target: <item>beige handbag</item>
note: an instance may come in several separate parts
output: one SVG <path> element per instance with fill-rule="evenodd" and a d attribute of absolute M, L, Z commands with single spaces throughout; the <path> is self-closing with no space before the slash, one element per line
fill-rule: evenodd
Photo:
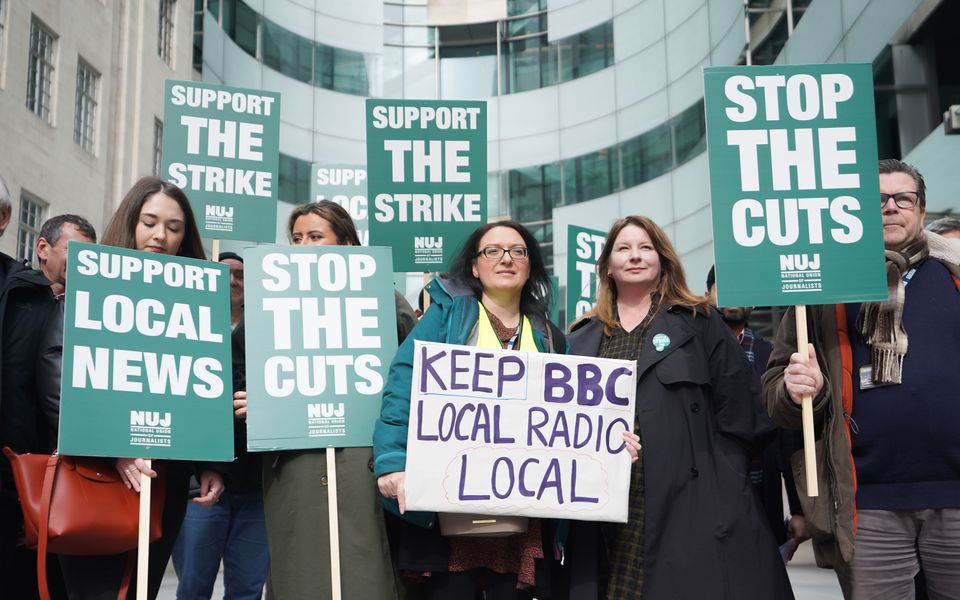
<path fill-rule="evenodd" d="M 527 533 L 529 517 L 486 515 L 455 513 L 438 513 L 441 535 L 455 537 L 463 536 L 472 537 L 504 537 Z"/>

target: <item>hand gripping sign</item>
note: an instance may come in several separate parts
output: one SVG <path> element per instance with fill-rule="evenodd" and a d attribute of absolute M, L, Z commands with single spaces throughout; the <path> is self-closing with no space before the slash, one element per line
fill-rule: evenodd
<path fill-rule="evenodd" d="M 808 349 L 805 305 L 871 301 L 887 299 L 877 163 L 872 67 L 868 64 L 813 65 L 709 68 L 705 70 L 705 94 L 718 300 L 720 306 L 796 305 L 798 352 L 806 359 Z M 806 396 L 802 401 L 807 488 L 809 496 L 818 495 L 815 464 L 812 399 Z"/>
<path fill-rule="evenodd" d="M 406 507 L 413 510 L 627 522 L 631 462 L 621 434 L 632 430 L 636 388 L 635 362 L 629 361 L 487 349 L 416 341 L 406 462 Z"/>

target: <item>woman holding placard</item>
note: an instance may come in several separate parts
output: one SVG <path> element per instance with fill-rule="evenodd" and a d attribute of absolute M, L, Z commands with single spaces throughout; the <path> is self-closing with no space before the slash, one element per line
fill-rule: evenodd
<path fill-rule="evenodd" d="M 417 574 L 429 573 L 422 586 L 426 599 L 471 598 L 482 589 L 487 600 L 513 598 L 549 597 L 549 592 L 536 586 L 543 583 L 542 567 L 559 556 L 553 523 L 531 518 L 524 533 L 498 537 L 444 536 L 451 532 L 435 522 L 438 515 L 405 511 L 404 483 L 414 342 L 418 340 L 533 352 L 566 352 L 564 334 L 547 320 L 548 275 L 537 242 L 526 228 L 514 221 L 501 221 L 481 226 L 467 239 L 446 276 L 432 281 L 427 287 L 432 303 L 408 339 L 401 346 L 391 368 L 374 437 L 374 470 L 387 508 L 420 527 L 404 527 L 395 556 L 400 570 Z"/>
<path fill-rule="evenodd" d="M 270 549 L 270 584 L 276 598 L 329 598 L 331 585 L 328 511 L 329 507 L 327 465 L 324 450 L 286 451 L 264 455 L 263 481 L 265 518 Z M 336 449 L 340 566 L 342 597 L 378 600 L 393 600 L 398 597 L 398 587 L 390 556 L 383 514 L 372 473 L 372 451 L 369 446 Z M 288 225 L 288 234 L 293 245 L 333 245 L 360 246 L 360 241 L 354 223 L 345 209 L 330 200 L 298 206 L 291 214 Z M 415 321 L 413 310 L 401 294 L 395 293 L 399 342 L 409 333 Z M 246 415 L 246 391 L 235 393 L 234 404 L 237 417 Z"/>
<path fill-rule="evenodd" d="M 104 245 L 185 257 L 203 259 L 204 253 L 198 230 L 188 199 L 179 187 L 155 177 L 143 177 L 129 190 L 109 223 L 101 240 Z M 149 551 L 149 580 L 148 599 L 156 597 L 184 516 L 192 467 L 189 462 L 165 461 L 165 488 L 161 538 L 151 543 Z M 128 554 L 105 556 L 59 556 L 60 563 L 69 597 L 73 600 L 116 600 L 128 559 Z M 140 492 L 141 473 L 154 479 L 158 474 L 142 458 L 117 458 L 115 468 L 128 486 Z M 206 469 L 200 476 L 201 495 L 194 501 L 202 505 L 210 505 L 216 502 L 224 487 L 221 475 Z M 45 355 L 38 368 L 53 365 L 48 376 L 41 373 L 41 380 L 60 376 L 59 354 L 54 361 Z M 136 597 L 135 580 L 132 576 L 128 598 Z"/>
<path fill-rule="evenodd" d="M 715 310 L 688 289 L 679 257 L 663 230 L 647 217 L 631 216 L 615 221 L 597 263 L 599 286 L 595 308 L 573 325 L 569 338 L 573 354 L 638 361 L 636 443 L 642 457 L 632 468 L 629 520 L 627 524 L 577 524 L 571 534 L 571 545 L 594 545 L 597 565 L 571 561 L 571 570 L 586 569 L 600 573 L 600 597 L 612 599 L 680 600 L 761 598 L 771 600 L 793 597 L 784 566 L 749 482 L 749 459 L 759 401 L 755 377 L 738 344 Z"/>

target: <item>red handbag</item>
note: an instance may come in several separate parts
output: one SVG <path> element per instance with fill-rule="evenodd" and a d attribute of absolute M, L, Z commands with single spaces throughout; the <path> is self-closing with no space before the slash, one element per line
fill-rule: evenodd
<path fill-rule="evenodd" d="M 138 543 L 139 511 L 139 494 L 126 486 L 113 466 L 113 459 L 36 454 L 19 454 L 6 447 L 2 450 L 10 461 L 24 519 L 25 545 L 38 551 L 38 582 L 43 589 L 46 582 L 46 552 L 73 555 L 111 555 L 136 550 Z M 160 539 L 164 492 L 164 475 L 156 469 L 159 475 L 151 485 L 151 508 L 150 541 Z M 125 583 L 129 578 L 129 573 L 125 573 Z"/>

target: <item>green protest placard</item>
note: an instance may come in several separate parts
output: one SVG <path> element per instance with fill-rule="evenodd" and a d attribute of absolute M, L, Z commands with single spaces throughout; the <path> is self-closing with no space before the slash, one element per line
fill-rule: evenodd
<path fill-rule="evenodd" d="M 721 306 L 824 304 L 886 299 L 886 291 L 876 144 L 872 67 L 866 64 L 705 68 L 705 97 L 718 299 Z"/>
<path fill-rule="evenodd" d="M 318 202 L 328 200 L 335 202 L 344 208 L 350 215 L 356 228 L 362 246 L 369 246 L 368 204 L 367 193 L 367 173 L 365 168 L 344 164 L 329 164 L 315 163 L 312 167 L 311 190 L 312 202 Z"/>
<path fill-rule="evenodd" d="M 371 244 L 393 247 L 394 268 L 400 272 L 444 271 L 450 259 L 473 230 L 487 219 L 487 193 L 486 103 L 473 101 L 390 100 L 368 99 L 366 103 L 367 125 L 367 161 L 369 196 L 372 200 L 369 225 Z"/>
<path fill-rule="evenodd" d="M 226 461 L 233 460 L 232 372 L 231 368 L 229 278 L 226 266 L 211 262 L 83 243 L 70 242 L 65 305 L 59 441 L 59 452 L 71 455 Z"/>
<path fill-rule="evenodd" d="M 313 448 L 370 446 L 388 369 L 397 348 L 396 315 L 390 249 L 375 247 L 319 246 L 307 247 L 263 246 L 245 251 L 245 311 L 248 413 L 248 448 L 252 451 Z"/>
<path fill-rule="evenodd" d="M 559 277 L 554 275 L 549 275 L 550 285 L 550 292 L 549 315 L 550 320 L 555 324 L 561 323 L 561 308 L 563 304 L 560 295 L 560 290 Z"/>
<path fill-rule="evenodd" d="M 581 227 L 569 224 L 567 235 L 567 289 L 566 316 L 568 325 L 592 308 L 595 301 L 597 289 L 596 264 L 606 240 L 606 233 L 601 231 Z"/>
<path fill-rule="evenodd" d="M 182 188 L 189 198 L 202 236 L 210 238 L 262 242 L 274 242 L 278 193 L 280 98 L 279 93 L 188 81 L 166 80 L 161 176 Z"/>

